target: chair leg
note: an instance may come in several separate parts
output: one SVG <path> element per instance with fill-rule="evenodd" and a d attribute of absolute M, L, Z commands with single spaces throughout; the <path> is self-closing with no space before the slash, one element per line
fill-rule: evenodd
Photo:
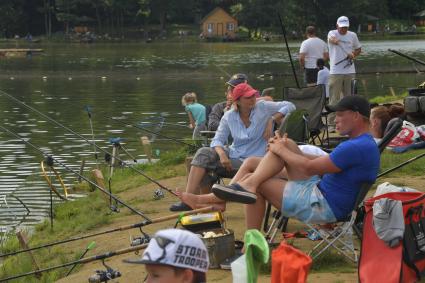
<path fill-rule="evenodd" d="M 353 219 L 348 222 L 344 223 L 340 231 L 336 230 L 341 227 L 338 227 L 330 232 L 326 231 L 321 231 L 317 229 L 311 225 L 306 224 L 323 238 L 322 240 L 310 250 L 309 255 L 314 259 L 321 255 L 326 250 L 331 247 L 335 248 L 338 252 L 354 262 L 357 262 L 358 258 L 357 253 L 354 247 L 354 245 L 350 245 L 343 241 L 343 237 L 350 231 L 348 230 L 352 228 L 354 220 Z M 341 249 L 338 244 L 342 245 L 346 250 Z"/>

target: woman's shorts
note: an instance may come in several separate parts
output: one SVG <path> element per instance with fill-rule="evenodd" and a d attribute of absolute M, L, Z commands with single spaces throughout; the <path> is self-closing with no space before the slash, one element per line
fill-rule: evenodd
<path fill-rule="evenodd" d="M 314 176 L 307 180 L 295 181 L 288 181 L 285 186 L 283 193 L 282 204 L 282 214 L 287 217 L 294 218 L 306 223 L 310 223 L 319 224 L 336 222 L 336 219 L 328 203 L 317 186 L 320 181 L 319 176 Z"/>

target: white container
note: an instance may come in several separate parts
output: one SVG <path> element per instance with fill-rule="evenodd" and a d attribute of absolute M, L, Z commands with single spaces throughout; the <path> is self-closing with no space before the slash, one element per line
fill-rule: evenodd
<path fill-rule="evenodd" d="M 244 254 L 231 263 L 231 268 L 233 280 L 233 283 L 247 283 L 247 268 L 246 263 L 245 254 Z"/>

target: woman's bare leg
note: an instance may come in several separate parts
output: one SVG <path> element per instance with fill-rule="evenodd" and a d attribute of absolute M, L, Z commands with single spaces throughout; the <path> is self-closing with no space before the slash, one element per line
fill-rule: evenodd
<path fill-rule="evenodd" d="M 281 208 L 282 199 L 284 187 L 286 185 L 286 181 L 281 179 L 276 178 L 272 178 L 264 182 L 258 187 L 257 192 L 257 200 L 255 204 L 245 205 L 245 211 L 246 229 L 256 229 L 260 230 L 263 220 L 265 211 L 265 207 L 266 201 L 270 202 L 273 206 L 280 210 Z"/>
<path fill-rule="evenodd" d="M 243 188 L 247 190 L 252 192 L 256 192 L 256 188 L 258 188 L 262 183 L 280 173 L 285 167 L 285 162 L 277 155 L 271 152 L 267 152 L 265 156 L 261 161 L 252 175 L 239 183 Z M 298 147 L 294 141 L 288 139 L 288 147 L 294 152 L 298 154 L 303 155 L 303 154 Z"/>
<path fill-rule="evenodd" d="M 191 207 L 193 209 L 195 209 L 208 206 L 212 206 L 217 210 L 224 211 L 226 207 L 226 202 L 218 198 L 213 194 L 212 193 L 200 195 L 198 195 L 190 193 L 177 191 L 176 193 L 180 200 Z"/>
<path fill-rule="evenodd" d="M 246 159 L 245 159 L 241 166 L 234 177 L 232 179 L 230 183 L 231 184 L 236 183 L 239 181 L 248 174 L 251 173 L 253 173 L 256 169 L 262 158 L 260 157 L 250 157 Z"/>

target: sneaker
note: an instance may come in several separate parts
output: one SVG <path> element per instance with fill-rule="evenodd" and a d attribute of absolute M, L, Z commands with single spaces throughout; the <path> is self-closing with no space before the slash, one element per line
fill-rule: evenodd
<path fill-rule="evenodd" d="M 176 203 L 170 206 L 169 210 L 172 211 L 188 211 L 192 210 L 192 208 L 186 204 L 182 202 L 177 202 L 179 203 Z"/>
<path fill-rule="evenodd" d="M 225 186 L 218 184 L 214 184 L 212 188 L 212 191 L 214 195 L 223 200 L 241 203 L 246 204 L 252 204 L 256 202 L 257 198 L 256 194 L 248 191 L 239 185 L 235 183 L 227 186 Z"/>

